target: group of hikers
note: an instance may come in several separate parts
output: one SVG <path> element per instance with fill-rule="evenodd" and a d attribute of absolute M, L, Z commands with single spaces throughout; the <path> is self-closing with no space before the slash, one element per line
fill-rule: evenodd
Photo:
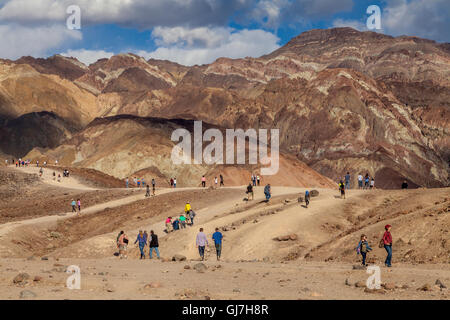
<path fill-rule="evenodd" d="M 152 229 L 150 232 L 150 237 L 146 231 L 140 230 L 134 243 L 138 245 L 140 252 L 140 259 L 146 259 L 145 248 L 148 244 L 149 248 L 149 259 L 153 259 L 153 251 L 155 252 L 158 259 L 160 259 L 160 255 L 158 237 Z M 209 246 L 208 240 L 203 228 L 200 228 L 196 237 L 196 241 L 195 243 L 202 261 L 206 260 L 205 259 L 206 248 Z M 127 252 L 129 241 L 127 234 L 121 230 L 117 237 L 116 242 L 117 247 L 119 250 L 119 259 L 125 259 L 128 257 Z M 222 242 L 223 236 L 217 227 L 212 236 L 216 252 L 217 261 L 220 261 L 222 250 Z"/>
<path fill-rule="evenodd" d="M 367 189 L 375 189 L 375 181 L 374 177 L 370 177 L 368 172 L 364 177 L 361 173 L 357 176 L 358 182 L 358 189 L 366 190 Z M 350 189 L 351 177 L 350 172 L 347 172 L 343 179 L 341 178 L 338 184 L 341 197 L 341 198 L 345 199 L 345 190 Z"/>
<path fill-rule="evenodd" d="M 150 192 L 150 185 L 146 183 L 144 178 L 136 178 L 136 176 L 133 180 L 134 184 L 137 188 L 146 188 L 146 192 L 145 197 L 155 196 L 156 194 L 156 181 L 153 177 L 152 179 L 150 184 L 151 184 L 152 189 Z M 129 178 L 127 177 L 125 180 L 125 184 L 126 188 L 129 188 L 130 186 Z"/>
<path fill-rule="evenodd" d="M 149 258 L 151 259 L 153 258 L 152 254 L 154 250 L 159 260 L 160 258 L 159 245 L 158 240 L 158 236 L 151 229 L 149 238 L 147 231 L 140 230 L 137 236 L 137 238 L 134 244 L 138 244 L 140 252 L 140 259 L 145 259 L 145 248 L 148 244 L 149 248 Z M 116 242 L 117 246 L 119 250 L 119 258 L 122 259 L 127 258 L 127 249 L 129 241 L 128 237 L 124 231 L 120 231 L 117 237 Z"/>
<path fill-rule="evenodd" d="M 224 185 L 224 179 L 222 174 L 220 174 L 218 179 L 217 176 L 215 176 L 213 182 L 215 187 L 217 188 L 218 186 L 223 187 Z M 206 177 L 203 175 L 201 179 L 201 185 L 204 189 L 206 186 Z M 220 180 L 220 185 L 219 183 Z"/>
<path fill-rule="evenodd" d="M 166 228 L 166 233 L 169 233 L 178 230 L 186 228 L 187 225 L 192 226 L 194 225 L 194 219 L 196 215 L 196 214 L 192 209 L 190 202 L 188 201 L 185 206 L 184 211 L 178 218 L 169 216 L 166 220 L 165 222 Z"/>
<path fill-rule="evenodd" d="M 12 159 L 11 160 L 11 164 L 14 165 L 14 163 L 16 167 L 27 167 L 32 165 L 32 161 L 30 160 L 24 160 L 20 158 L 18 160 Z M 36 160 L 36 165 L 38 168 L 40 163 L 39 160 Z M 8 167 L 9 162 L 8 158 L 7 160 L 6 158 L 5 163 Z M 48 166 L 47 165 L 47 161 L 44 161 L 43 164 L 44 167 Z M 55 165 L 58 165 L 58 160 L 55 160 Z"/>
<path fill-rule="evenodd" d="M 380 248 L 384 248 L 386 250 L 387 254 L 385 261 L 385 267 L 392 267 L 392 236 L 390 232 L 392 227 L 389 223 L 385 227 L 385 231 L 382 238 L 380 239 L 379 246 Z M 364 234 L 362 234 L 360 240 L 356 249 L 358 255 L 361 254 L 362 258 L 362 265 L 366 267 L 367 253 L 373 250 L 369 245 L 367 236 Z"/>
<path fill-rule="evenodd" d="M 74 212 L 78 214 L 79 216 L 81 213 L 81 200 L 78 198 L 76 202 L 74 199 L 72 199 L 71 204 L 72 209 L 72 213 Z M 78 208 L 78 212 L 77 210 Z"/>
<path fill-rule="evenodd" d="M 254 200 L 254 192 L 252 183 L 249 183 L 246 190 L 247 197 L 247 201 Z M 265 201 L 268 202 L 271 198 L 272 194 L 271 193 L 271 185 L 269 184 L 267 184 L 264 188 Z M 251 195 L 251 200 L 250 198 Z"/>

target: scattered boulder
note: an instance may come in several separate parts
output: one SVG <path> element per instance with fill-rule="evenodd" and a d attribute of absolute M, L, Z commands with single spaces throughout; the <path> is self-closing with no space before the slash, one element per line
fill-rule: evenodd
<path fill-rule="evenodd" d="M 197 271 L 197 272 L 202 273 L 206 271 L 208 267 L 203 263 L 198 263 L 196 264 L 195 264 L 193 268 L 195 268 L 193 269 Z"/>
<path fill-rule="evenodd" d="M 347 277 L 345 280 L 345 285 L 349 286 L 353 286 L 353 285 Z"/>
<path fill-rule="evenodd" d="M 362 288 L 364 287 L 365 289 L 366 285 L 366 282 L 362 281 L 359 281 L 355 283 L 355 287 Z"/>
<path fill-rule="evenodd" d="M 16 284 L 22 284 L 26 283 L 29 278 L 30 278 L 29 274 L 25 273 L 20 273 L 13 279 L 13 283 Z"/>
<path fill-rule="evenodd" d="M 432 291 L 432 287 L 431 285 L 427 283 L 428 284 L 425 284 L 417 289 L 419 291 Z"/>
<path fill-rule="evenodd" d="M 157 282 L 153 282 L 153 283 L 146 284 L 144 287 L 145 289 L 152 288 L 160 288 L 162 287 L 161 283 Z"/>
<path fill-rule="evenodd" d="M 42 281 L 43 278 L 40 276 L 35 276 L 33 280 L 34 282 L 38 282 Z"/>
<path fill-rule="evenodd" d="M 435 283 L 435 285 L 439 286 L 442 290 L 443 289 L 447 288 L 444 284 L 440 279 L 437 279 Z"/>
<path fill-rule="evenodd" d="M 187 257 L 186 259 L 186 256 L 180 254 L 176 254 L 172 257 L 172 261 L 186 261 Z"/>
<path fill-rule="evenodd" d="M 290 236 L 289 234 L 289 239 L 293 241 L 297 240 L 298 238 L 297 234 L 291 234 Z"/>
<path fill-rule="evenodd" d="M 312 197 L 316 197 L 319 196 L 319 191 L 317 190 L 311 190 L 310 193 L 311 198 Z"/>
<path fill-rule="evenodd" d="M 46 261 L 49 260 L 48 257 L 45 256 L 41 258 L 42 261 Z"/>
<path fill-rule="evenodd" d="M 397 286 L 396 285 L 395 283 L 384 283 L 381 285 L 384 289 L 389 290 L 395 290 Z"/>
<path fill-rule="evenodd" d="M 187 270 L 191 269 L 190 265 L 186 265 L 185 264 L 184 269 Z"/>
<path fill-rule="evenodd" d="M 24 290 L 20 292 L 20 297 L 21 299 L 25 299 L 36 298 L 37 296 L 37 294 L 29 290 Z"/>

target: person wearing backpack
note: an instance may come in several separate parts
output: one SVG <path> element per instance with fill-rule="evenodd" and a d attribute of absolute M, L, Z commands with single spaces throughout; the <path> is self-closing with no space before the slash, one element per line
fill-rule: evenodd
<path fill-rule="evenodd" d="M 195 213 L 192 209 L 189 211 L 190 225 L 193 226 L 194 222 L 194 218 L 196 215 Z"/>
<path fill-rule="evenodd" d="M 356 249 L 357 250 L 357 254 L 361 254 L 362 258 L 362 265 L 366 266 L 366 257 L 368 252 L 373 250 L 371 249 L 369 245 L 367 240 L 367 236 L 363 234 L 362 236 L 361 234 L 361 239 Z"/>
<path fill-rule="evenodd" d="M 254 200 L 254 196 L 253 187 L 251 183 L 249 183 L 249 185 L 247 187 L 247 192 L 246 190 L 247 196 L 247 200 L 250 200 L 250 195 L 252 196 L 252 200 Z"/>
<path fill-rule="evenodd" d="M 389 224 L 385 226 L 385 232 L 381 241 L 380 242 L 380 246 L 382 243 L 387 253 L 387 256 L 385 262 L 386 267 L 391 267 L 392 253 L 392 241 L 393 243 L 391 232 L 390 234 L 391 226 Z"/>
<path fill-rule="evenodd" d="M 266 198 L 266 202 L 270 202 L 269 201 L 271 197 L 271 188 L 270 184 L 267 184 L 264 189 L 264 193 Z"/>
<path fill-rule="evenodd" d="M 345 200 L 345 186 L 342 180 L 340 180 L 339 185 L 339 189 L 341 194 L 341 198 L 344 198 Z"/>
<path fill-rule="evenodd" d="M 127 246 L 129 242 L 128 237 L 124 232 L 125 231 L 121 231 L 119 235 L 118 240 L 119 255 L 120 259 L 127 258 Z"/>
<path fill-rule="evenodd" d="M 150 241 L 149 245 L 150 249 L 149 254 L 149 258 L 152 259 L 152 253 L 154 249 L 155 251 L 158 259 L 160 259 L 159 246 L 158 240 L 158 236 L 156 234 L 155 235 L 153 230 L 151 230 L 150 233 Z"/>
<path fill-rule="evenodd" d="M 305 199 L 306 207 L 307 209 L 310 202 L 310 194 L 308 190 L 306 190 L 305 193 Z"/>

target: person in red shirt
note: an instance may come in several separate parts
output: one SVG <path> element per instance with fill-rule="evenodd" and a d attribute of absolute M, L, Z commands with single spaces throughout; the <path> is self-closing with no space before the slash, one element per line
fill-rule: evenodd
<path fill-rule="evenodd" d="M 385 265 L 388 267 L 391 267 L 392 251 L 392 236 L 390 232 L 391 228 L 391 224 L 390 226 L 389 224 L 385 226 L 385 230 L 386 230 L 383 236 L 383 239 L 384 247 L 387 252 L 387 256 L 385 261 Z"/>

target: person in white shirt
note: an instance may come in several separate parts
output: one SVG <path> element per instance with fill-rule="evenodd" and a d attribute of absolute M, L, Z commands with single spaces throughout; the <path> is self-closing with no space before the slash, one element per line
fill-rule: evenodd
<path fill-rule="evenodd" d="M 358 188 L 361 189 L 363 188 L 363 177 L 360 173 L 358 176 Z"/>

